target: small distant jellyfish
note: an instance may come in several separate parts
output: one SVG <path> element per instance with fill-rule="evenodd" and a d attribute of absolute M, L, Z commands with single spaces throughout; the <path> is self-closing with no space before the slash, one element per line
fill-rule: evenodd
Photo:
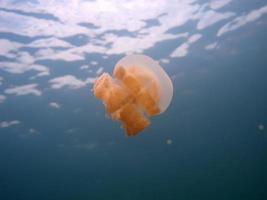
<path fill-rule="evenodd" d="M 94 83 L 93 91 L 96 98 L 102 100 L 106 108 L 106 111 L 110 117 L 114 120 L 120 121 L 128 136 L 135 136 L 150 125 L 149 117 L 158 115 L 166 111 L 172 99 L 173 93 L 173 87 L 171 79 L 158 63 L 148 56 L 142 55 L 128 55 L 119 60 L 113 71 L 113 77 L 107 73 L 103 73 Z"/>

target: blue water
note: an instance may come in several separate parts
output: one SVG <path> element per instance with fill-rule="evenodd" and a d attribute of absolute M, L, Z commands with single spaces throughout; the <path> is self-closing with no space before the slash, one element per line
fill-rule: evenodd
<path fill-rule="evenodd" d="M 250 1 L 222 0 L 194 0 L 172 1 L 157 0 L 153 3 L 146 1 L 48 1 L 10 1 L 2 0 L 0 4 L 0 200 L 24 200 L 35 199 L 44 200 L 63 199 L 67 200 L 110 199 L 122 200 L 149 199 L 181 200 L 210 199 L 220 199 L 267 200 L 267 90 L 267 4 L 265 0 Z M 151 126 L 136 137 L 126 137 L 118 122 L 114 122 L 105 116 L 105 111 L 101 102 L 95 99 L 91 91 L 93 80 L 103 72 L 112 73 L 113 67 L 120 58 L 130 53 L 140 53 L 150 56 L 159 62 L 173 80 L 174 92 L 172 103 L 166 112 L 151 119 Z"/>

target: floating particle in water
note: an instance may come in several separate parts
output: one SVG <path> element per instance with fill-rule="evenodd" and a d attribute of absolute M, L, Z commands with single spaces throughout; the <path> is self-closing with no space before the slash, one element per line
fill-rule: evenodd
<path fill-rule="evenodd" d="M 170 139 L 167 139 L 166 142 L 167 145 L 170 145 L 174 142 Z"/>
<path fill-rule="evenodd" d="M 263 124 L 259 124 L 258 126 L 258 130 L 263 131 L 265 127 L 264 126 Z"/>

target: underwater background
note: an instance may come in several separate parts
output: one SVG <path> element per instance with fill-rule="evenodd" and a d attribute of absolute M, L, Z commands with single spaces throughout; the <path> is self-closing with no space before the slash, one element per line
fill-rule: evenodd
<path fill-rule="evenodd" d="M 107 199 L 126 200 L 145 199 L 186 200 L 205 199 L 230 200 L 234 199 L 263 200 L 267 199 L 267 6 L 266 0 L 158 0 L 154 1 L 100 0 L 0 0 L 0 200 L 29 200 L 33 199 L 46 200 L 62 199 L 69 200 Z M 93 96 L 91 90 L 95 79 L 103 72 L 111 73 L 117 61 L 124 56 L 133 53 L 141 53 L 149 56 L 158 61 L 172 79 L 174 87 L 174 94 L 171 104 L 166 112 L 151 119 L 151 126 L 135 137 L 126 137 L 118 122 L 114 122 L 106 116 L 103 104 Z"/>

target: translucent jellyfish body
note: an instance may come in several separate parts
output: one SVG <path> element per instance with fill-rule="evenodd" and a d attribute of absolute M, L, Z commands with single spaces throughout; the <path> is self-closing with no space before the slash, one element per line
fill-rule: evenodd
<path fill-rule="evenodd" d="M 168 107 L 171 101 L 173 94 L 173 86 L 171 80 L 165 71 L 160 67 L 158 63 L 148 56 L 142 55 L 129 55 L 119 60 L 114 69 L 113 74 L 114 78 L 107 73 L 103 73 L 96 81 L 93 88 L 94 95 L 99 99 L 102 100 L 106 108 L 107 113 L 115 120 L 121 121 L 124 129 L 125 129 L 128 136 L 132 136 L 136 135 L 150 125 L 149 117 L 163 113 Z"/>

